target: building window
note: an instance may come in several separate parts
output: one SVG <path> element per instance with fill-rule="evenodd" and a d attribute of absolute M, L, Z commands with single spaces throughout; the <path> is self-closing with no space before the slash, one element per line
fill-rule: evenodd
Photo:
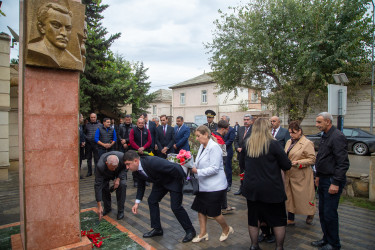
<path fill-rule="evenodd" d="M 155 105 L 153 105 L 153 114 L 156 115 L 157 113 L 157 106 Z"/>
<path fill-rule="evenodd" d="M 258 94 L 253 92 L 251 95 L 251 103 L 258 103 L 259 102 L 258 99 Z"/>
<path fill-rule="evenodd" d="M 183 105 L 185 104 L 185 93 L 180 93 L 180 104 Z"/>
<path fill-rule="evenodd" d="M 207 90 L 202 90 L 201 95 L 201 102 L 203 103 L 207 103 Z"/>

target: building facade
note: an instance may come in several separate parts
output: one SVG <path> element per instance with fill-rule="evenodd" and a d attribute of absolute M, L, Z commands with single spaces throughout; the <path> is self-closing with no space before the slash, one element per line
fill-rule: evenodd
<path fill-rule="evenodd" d="M 214 122 L 219 122 L 218 121 L 222 115 L 228 115 L 231 119 L 231 126 L 237 121 L 241 124 L 242 120 L 244 114 L 249 113 L 256 116 L 261 116 L 268 115 L 268 112 L 263 112 L 261 109 L 261 97 L 260 93 L 252 89 L 238 88 L 238 92 L 236 98 L 234 92 L 228 93 L 218 94 L 217 84 L 210 75 L 210 73 L 204 73 L 204 74 L 180 83 L 174 85 L 169 88 L 172 89 L 172 114 L 174 119 L 178 116 L 183 116 L 185 121 L 190 122 L 194 122 L 199 125 L 205 123 L 206 121 L 205 111 L 209 109 L 215 111 L 216 115 Z"/>

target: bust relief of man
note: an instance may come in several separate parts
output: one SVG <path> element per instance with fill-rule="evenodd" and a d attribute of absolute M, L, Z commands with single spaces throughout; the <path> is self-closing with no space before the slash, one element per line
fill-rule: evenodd
<path fill-rule="evenodd" d="M 67 49 L 70 40 L 72 29 L 72 12 L 62 5 L 55 3 L 46 3 L 39 8 L 37 16 L 37 28 L 41 36 L 38 40 L 34 40 L 28 44 L 27 58 L 26 63 L 32 65 L 49 67 L 82 70 L 82 62 L 78 59 L 69 51 Z"/>

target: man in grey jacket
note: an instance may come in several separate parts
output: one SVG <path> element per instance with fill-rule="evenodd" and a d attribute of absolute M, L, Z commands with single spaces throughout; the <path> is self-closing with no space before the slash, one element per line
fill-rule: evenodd
<path fill-rule="evenodd" d="M 118 210 L 117 219 L 120 220 L 124 217 L 124 205 L 126 198 L 126 187 L 127 171 L 125 165 L 122 160 L 124 154 L 121 152 L 115 151 L 103 153 L 99 160 L 96 168 L 95 179 L 95 195 L 97 203 L 99 219 L 100 219 L 111 211 L 111 195 L 110 191 L 116 190 L 116 194 L 117 204 Z M 112 179 L 114 181 L 114 185 L 110 190 L 109 183 Z M 104 210 L 103 210 L 101 202 L 102 200 L 104 204 Z"/>

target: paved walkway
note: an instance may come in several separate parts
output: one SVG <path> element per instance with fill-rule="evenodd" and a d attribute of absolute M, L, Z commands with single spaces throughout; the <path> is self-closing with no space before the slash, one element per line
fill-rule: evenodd
<path fill-rule="evenodd" d="M 246 200 L 241 196 L 234 196 L 232 190 L 228 195 L 228 200 L 231 205 L 238 207 L 234 214 L 224 215 L 229 225 L 233 226 L 235 233 L 229 237 L 227 241 L 223 242 L 219 241 L 221 231 L 220 226 L 214 221 L 210 219 L 208 223 L 209 241 L 198 243 L 181 243 L 184 233 L 174 216 L 170 208 L 170 198 L 167 194 L 160 204 L 162 225 L 164 230 L 164 236 L 144 240 L 158 249 L 249 249 L 250 244 L 250 240 L 247 229 Z M 375 211 L 359 208 L 346 203 L 340 205 L 339 209 L 340 227 L 340 234 L 342 245 L 342 249 L 375 249 Z M 10 172 L 10 177 L 8 181 L 0 181 L 0 225 L 2 225 L 19 221 L 19 203 L 18 180 L 18 172 L 15 167 Z M 140 237 L 146 232 L 150 230 L 149 212 L 147 204 L 147 198 L 151 189 L 147 188 L 144 201 L 140 205 L 138 215 L 133 215 L 130 210 L 134 203 L 136 193 L 136 189 L 133 184 L 130 172 L 129 177 L 126 206 L 125 211 L 125 218 L 119 223 Z M 310 246 L 310 242 L 321 238 L 321 230 L 317 214 L 314 225 L 307 225 L 305 222 L 305 216 L 296 215 L 296 227 L 288 227 L 285 242 L 285 249 L 316 249 Z M 96 206 L 94 195 L 94 176 L 80 180 L 80 199 L 81 209 L 89 208 Z M 194 196 L 184 196 L 184 206 L 188 213 L 197 231 L 199 230 L 199 226 L 196 212 L 192 211 L 190 207 L 193 201 Z M 114 193 L 111 200 L 113 200 L 112 211 L 109 217 L 116 219 L 117 209 L 115 195 Z M 261 243 L 260 245 L 262 249 L 275 249 L 275 244 Z M 234 183 L 233 191 L 236 191 L 239 183 Z"/>

